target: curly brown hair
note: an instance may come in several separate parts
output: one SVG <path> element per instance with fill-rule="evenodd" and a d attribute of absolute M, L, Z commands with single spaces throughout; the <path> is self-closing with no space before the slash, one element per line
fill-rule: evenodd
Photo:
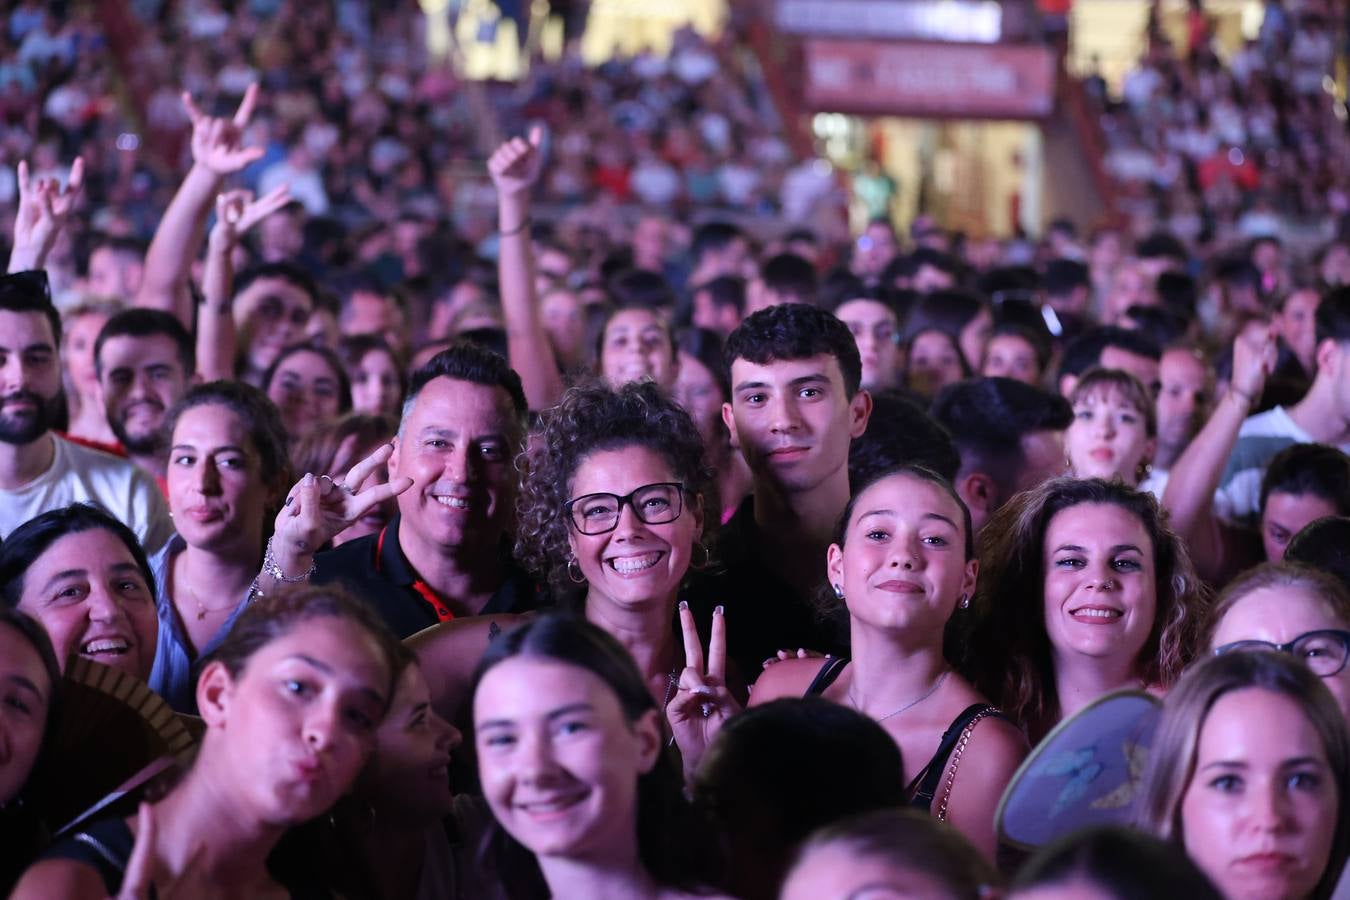
<path fill-rule="evenodd" d="M 981 532 L 979 554 L 981 568 L 961 665 L 963 673 L 1036 741 L 1059 720 L 1061 713 L 1044 610 L 1044 540 L 1050 522 L 1057 513 L 1080 504 L 1108 504 L 1120 507 L 1140 519 L 1153 544 L 1157 605 L 1154 623 L 1137 662 L 1138 674 L 1148 683 L 1169 687 L 1178 677 L 1195 650 L 1208 598 L 1179 536 L 1167 525 L 1164 514 L 1152 493 L 1138 492 L 1116 481 L 1059 477 L 1018 495 L 1000 509 Z"/>
<path fill-rule="evenodd" d="M 533 436 L 528 454 L 529 466 L 518 501 L 518 526 L 515 550 L 516 560 L 540 577 L 547 577 L 555 587 L 566 588 L 570 583 L 565 571 L 569 557 L 568 518 L 562 509 L 571 496 L 571 483 L 582 460 L 596 452 L 639 446 L 657 453 L 668 463 L 676 479 L 683 483 L 687 496 L 700 502 L 708 495 L 713 477 L 697 427 L 688 413 L 652 382 L 632 382 L 614 390 L 598 382 L 569 388 L 558 405 L 544 413 L 542 429 Z"/>

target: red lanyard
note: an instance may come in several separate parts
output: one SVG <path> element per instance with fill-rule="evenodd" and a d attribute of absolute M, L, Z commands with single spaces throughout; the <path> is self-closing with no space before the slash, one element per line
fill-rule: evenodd
<path fill-rule="evenodd" d="M 444 604 L 431 586 L 419 578 L 413 582 L 412 587 L 435 612 L 439 621 L 444 622 L 455 618 L 454 613 Z M 377 541 L 375 567 L 377 574 L 380 570 L 383 544 L 387 530 L 387 525 L 379 534 Z"/>

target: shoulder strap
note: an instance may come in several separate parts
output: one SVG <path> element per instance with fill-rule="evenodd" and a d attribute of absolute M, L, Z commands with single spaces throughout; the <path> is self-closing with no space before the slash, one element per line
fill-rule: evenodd
<path fill-rule="evenodd" d="M 845 656 L 827 659 L 802 696 L 812 696 L 821 694 L 832 685 L 849 661 Z"/>
<path fill-rule="evenodd" d="M 110 894 L 115 896 L 120 890 L 125 871 L 134 847 L 134 837 L 129 829 L 121 819 L 111 819 L 98 822 L 73 834 L 67 840 L 49 850 L 49 855 L 75 860 L 90 866 L 98 872 Z"/>
<path fill-rule="evenodd" d="M 934 756 L 924 768 L 915 777 L 908 789 L 911 794 L 910 806 L 929 811 L 951 754 L 962 734 L 971 723 L 988 715 L 1002 715 L 995 707 L 986 703 L 975 703 L 963 710 L 944 733 Z"/>

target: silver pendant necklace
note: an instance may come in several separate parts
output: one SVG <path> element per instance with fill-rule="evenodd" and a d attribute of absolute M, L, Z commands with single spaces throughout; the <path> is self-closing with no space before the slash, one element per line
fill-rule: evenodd
<path fill-rule="evenodd" d="M 934 683 L 923 695 L 893 711 L 875 719 L 879 724 L 916 706 L 928 699 L 941 687 L 950 673 L 951 669 L 944 669 L 943 673 L 936 679 Z M 854 697 L 851 685 L 848 695 L 851 705 L 860 712 L 867 713 Z"/>

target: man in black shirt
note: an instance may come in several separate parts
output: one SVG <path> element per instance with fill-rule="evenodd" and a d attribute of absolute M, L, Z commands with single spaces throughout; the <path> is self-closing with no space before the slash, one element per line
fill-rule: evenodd
<path fill-rule="evenodd" d="M 515 459 L 524 445 L 526 403 L 519 378 L 500 355 L 464 341 L 441 352 L 413 375 L 388 466 L 390 480 L 410 479 L 413 484 L 398 495 L 399 513 L 382 532 L 351 541 L 317 556 L 315 581 L 339 581 L 376 606 L 399 638 L 455 617 L 531 610 L 539 604 L 539 587 L 514 564 L 510 556 L 511 532 L 518 481 Z M 283 573 L 292 577 L 310 564 L 293 546 L 279 546 L 275 557 Z"/>
<path fill-rule="evenodd" d="M 870 394 L 860 388 L 861 362 L 854 338 L 846 326 L 828 312 L 799 303 L 767 308 L 748 317 L 729 337 L 725 353 L 732 384 L 731 400 L 722 411 L 734 445 L 744 456 L 754 476 L 753 495 L 743 502 L 726 526 L 718 548 L 724 573 L 696 587 L 698 598 L 726 606 L 729 648 L 746 680 L 753 680 L 763 661 L 780 649 L 840 650 L 840 636 L 816 618 L 814 600 L 826 577 L 826 552 L 849 496 L 848 458 L 850 442 L 864 431 L 872 407 Z"/>

